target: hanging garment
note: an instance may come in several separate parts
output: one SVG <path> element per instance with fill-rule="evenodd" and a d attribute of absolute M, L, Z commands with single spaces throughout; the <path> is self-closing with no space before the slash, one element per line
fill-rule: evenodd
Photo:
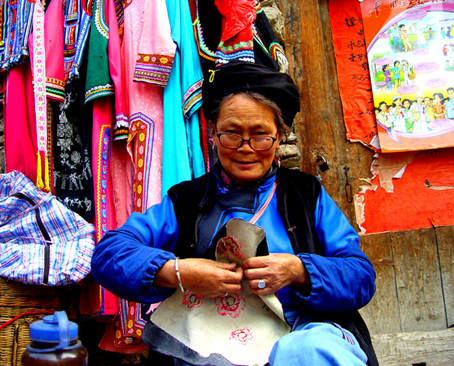
<path fill-rule="evenodd" d="M 162 170 L 163 118 L 163 87 L 166 87 L 173 62 L 176 47 L 171 37 L 169 19 L 165 2 L 135 0 L 128 3 L 125 9 L 125 32 L 123 36 L 122 53 L 124 57 L 125 75 L 129 112 L 130 133 L 128 139 L 128 149 L 134 166 L 133 187 L 133 211 L 142 212 L 152 205 L 161 201 Z"/>
<path fill-rule="evenodd" d="M 90 28 L 92 12 L 92 0 L 70 0 L 66 2 L 64 18 L 64 25 L 63 29 L 64 35 L 64 51 L 65 73 L 65 81 L 68 82 L 79 77 L 79 70 L 86 46 Z"/>
<path fill-rule="evenodd" d="M 34 11 L 35 3 L 27 0 L 11 0 L 9 1 L 4 1 L 1 6 L 0 17 L 0 22 L 2 25 L 2 31 L 0 35 L 0 69 L 3 71 L 11 69 L 14 66 L 24 62 L 28 57 L 29 53 L 27 43 L 32 27 L 32 20 Z"/>
<path fill-rule="evenodd" d="M 194 31 L 201 60 L 204 76 L 206 76 L 209 69 L 214 69 L 216 64 L 225 63 L 234 59 L 242 59 L 267 66 L 287 73 L 288 63 L 285 54 L 259 2 L 255 2 L 255 17 L 251 10 L 253 0 L 244 0 L 240 3 L 231 3 L 215 0 L 204 1 L 192 0 L 196 2 L 196 19 L 194 19 Z M 251 42 L 253 43 L 253 55 L 235 51 L 237 49 L 242 49 L 247 43 L 249 51 Z M 241 17 L 243 22 L 235 22 L 235 14 L 242 14 L 242 9 L 249 9 L 248 16 Z M 229 48 L 224 45 L 227 39 Z M 231 11 L 232 4 L 236 8 Z"/>
<path fill-rule="evenodd" d="M 84 107 L 84 86 L 80 79 L 74 79 L 66 88 L 65 101 L 54 107 L 53 129 L 52 134 L 54 136 L 52 149 L 53 153 L 53 183 L 56 196 L 68 207 L 79 214 L 87 220 L 91 220 L 95 212 L 93 185 L 91 136 L 92 124 L 91 106 Z"/>
<path fill-rule="evenodd" d="M 222 17 L 220 42 L 217 47 L 216 54 L 216 64 L 225 64 L 232 60 L 239 60 L 254 63 L 253 39 L 252 24 L 256 17 L 255 4 L 256 0 L 241 0 L 233 3 L 229 0 L 215 0 L 215 4 Z"/>
<path fill-rule="evenodd" d="M 37 61 L 45 56 L 44 62 L 45 66 L 45 85 L 47 98 L 52 101 L 63 102 L 64 100 L 65 83 L 64 74 L 64 49 L 62 29 L 63 29 L 63 13 L 61 3 L 55 2 L 51 2 L 46 9 L 44 16 L 43 36 L 45 54 L 39 55 L 39 49 L 35 50 L 36 44 L 34 37 L 37 29 L 34 29 L 30 37 L 28 45 L 32 69 L 34 76 L 34 83 L 37 82 L 36 77 L 37 71 L 35 65 Z"/>
<path fill-rule="evenodd" d="M 36 181 L 37 172 L 36 155 L 37 150 L 36 137 L 36 128 L 32 80 L 30 63 L 28 59 L 25 64 L 16 66 L 9 71 L 7 75 L 6 88 L 6 96 L 4 120 L 5 140 L 5 159 L 6 171 L 10 172 L 14 170 L 20 171 L 26 175 L 31 181 Z"/>
<path fill-rule="evenodd" d="M 167 86 L 164 90 L 164 131 L 163 154 L 162 194 L 164 195 L 171 186 L 185 180 L 189 180 L 205 173 L 205 165 L 200 143 L 200 133 L 199 118 L 196 112 L 202 104 L 201 96 L 202 72 L 193 33 L 189 5 L 187 1 L 167 1 L 167 6 L 172 33 L 172 38 L 177 46 L 174 62 Z"/>
<path fill-rule="evenodd" d="M 108 17 L 106 17 L 106 1 L 96 1 L 93 6 L 93 15 L 91 21 L 91 29 L 89 42 L 87 72 L 85 88 L 85 105 L 91 105 L 93 112 L 92 145 L 93 176 L 95 211 L 96 238 L 98 242 L 107 231 L 116 227 L 115 209 L 113 196 L 111 162 L 112 135 L 115 118 L 115 113 L 112 99 L 114 94 L 114 85 L 110 76 L 108 52 L 109 30 Z M 98 285 L 93 285 L 99 289 L 99 297 L 93 299 L 98 302 L 89 308 L 99 309 L 99 313 L 93 315 L 111 317 L 116 315 L 118 307 L 118 298 Z"/>
<path fill-rule="evenodd" d="M 25 66 L 15 66 L 8 75 L 5 122 L 5 136 L 6 164 L 8 171 L 17 170 L 21 171 L 31 180 L 37 183 L 38 188 L 42 188 L 48 191 L 53 191 L 52 178 L 52 103 L 62 101 L 64 93 L 63 66 L 63 40 L 61 32 L 63 17 L 61 7 L 58 2 L 50 4 L 45 14 L 43 12 L 42 4 L 38 1 L 36 5 L 39 10 L 34 12 L 35 28 L 28 41 L 28 47 L 30 51 L 30 63 Z M 34 93 L 33 91 L 32 80 L 34 80 Z M 53 21 L 45 22 L 46 18 Z M 20 153 L 14 152 L 20 148 Z"/>
<path fill-rule="evenodd" d="M 46 95 L 49 100 L 55 100 L 60 103 L 52 103 L 48 107 L 49 134 L 48 135 L 51 157 L 52 190 L 55 194 L 66 206 L 89 221 L 94 213 L 92 173 L 90 152 L 91 137 L 87 134 L 91 127 L 91 119 L 84 114 L 83 106 L 84 94 L 83 84 L 79 81 L 66 85 L 65 63 L 68 53 L 68 33 L 72 34 L 71 40 L 77 38 L 76 31 L 79 17 L 66 7 L 66 14 L 63 14 L 62 4 L 55 0 L 48 7 L 45 15 L 46 19 L 44 33 L 47 39 L 46 48 Z M 31 59 L 35 60 L 36 53 L 33 47 L 36 42 L 30 43 Z M 70 48 L 75 50 L 73 43 Z M 71 27 L 68 22 L 71 18 Z"/>

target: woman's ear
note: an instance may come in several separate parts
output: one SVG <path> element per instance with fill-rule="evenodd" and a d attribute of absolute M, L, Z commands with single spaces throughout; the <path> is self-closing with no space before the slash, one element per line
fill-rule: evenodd
<path fill-rule="evenodd" d="M 216 128 L 214 123 L 210 120 L 209 122 L 208 120 L 208 125 L 210 130 L 209 132 L 210 136 L 214 139 L 216 132 Z"/>
<path fill-rule="evenodd" d="M 281 143 L 285 135 L 282 133 L 280 133 L 277 138 L 276 145 L 276 149 L 279 149 Z"/>

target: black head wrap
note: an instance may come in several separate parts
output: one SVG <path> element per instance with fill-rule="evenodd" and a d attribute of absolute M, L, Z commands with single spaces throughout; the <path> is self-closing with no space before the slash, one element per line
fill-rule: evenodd
<path fill-rule="evenodd" d="M 211 75 L 206 75 L 202 88 L 203 106 L 204 115 L 208 118 L 215 109 L 219 107 L 218 103 L 225 96 L 242 92 L 256 92 L 275 102 L 281 110 L 284 117 L 284 121 L 288 126 L 292 126 L 293 120 L 296 114 L 300 109 L 300 96 L 298 88 L 294 83 L 290 76 L 262 65 L 245 62 L 229 62 L 228 64 L 217 67 Z"/>

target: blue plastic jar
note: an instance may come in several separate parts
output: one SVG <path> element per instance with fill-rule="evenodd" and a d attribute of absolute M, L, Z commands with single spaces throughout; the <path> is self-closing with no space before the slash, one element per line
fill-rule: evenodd
<path fill-rule="evenodd" d="M 43 320 L 30 324 L 30 337 L 31 341 L 27 346 L 22 356 L 21 362 L 23 366 L 88 366 L 88 353 L 78 338 L 78 326 L 76 323 L 69 321 L 65 311 L 54 312 L 54 315 L 45 316 Z"/>

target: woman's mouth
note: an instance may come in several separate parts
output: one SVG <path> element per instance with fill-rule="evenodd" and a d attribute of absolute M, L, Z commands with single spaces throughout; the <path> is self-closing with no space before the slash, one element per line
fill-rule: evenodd
<path fill-rule="evenodd" d="M 245 167 L 254 165 L 257 162 L 255 161 L 236 161 L 237 164 L 242 166 Z"/>

